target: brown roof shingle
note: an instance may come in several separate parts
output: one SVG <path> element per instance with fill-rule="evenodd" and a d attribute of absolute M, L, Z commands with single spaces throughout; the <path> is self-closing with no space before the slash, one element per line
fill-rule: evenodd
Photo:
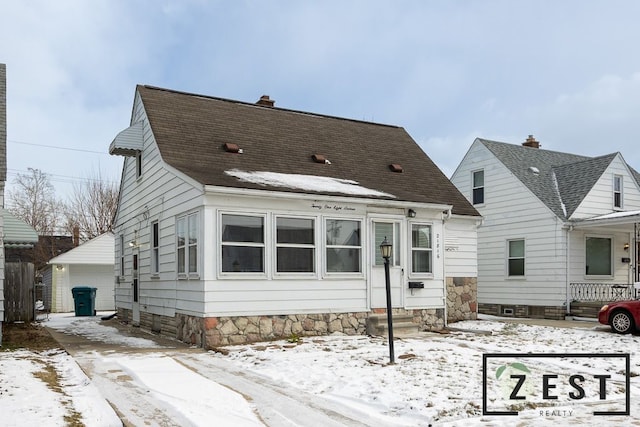
<path fill-rule="evenodd" d="M 224 172 L 235 169 L 250 172 L 258 171 L 308 175 L 337 178 L 357 181 L 361 186 L 391 194 L 396 197 L 366 196 L 371 198 L 453 205 L 453 213 L 464 215 L 480 215 L 466 199 L 422 150 L 403 128 L 399 127 L 334 117 L 187 93 L 147 86 L 137 86 L 155 138 L 164 161 L 202 184 L 230 187 L 296 192 L 309 192 L 304 190 L 284 187 L 272 187 L 242 181 Z M 224 148 L 226 143 L 237 144 L 243 153 L 229 152 Z M 312 157 L 317 154 L 323 155 L 330 163 L 317 163 Z M 389 167 L 392 163 L 402 166 L 402 173 L 393 172 Z M 320 195 L 346 195 L 332 192 L 316 192 Z"/>

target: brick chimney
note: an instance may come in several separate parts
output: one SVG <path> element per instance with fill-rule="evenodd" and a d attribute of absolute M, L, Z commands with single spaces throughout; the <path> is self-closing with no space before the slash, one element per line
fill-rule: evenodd
<path fill-rule="evenodd" d="M 75 247 L 79 246 L 80 235 L 80 231 L 79 226 L 74 226 L 73 229 L 73 246 Z"/>
<path fill-rule="evenodd" d="M 262 95 L 258 101 L 256 103 L 257 105 L 261 105 L 265 106 L 272 107 L 275 105 L 275 100 L 269 99 L 271 98 L 267 95 Z"/>
<path fill-rule="evenodd" d="M 526 147 L 536 148 L 536 149 L 540 148 L 540 142 L 535 139 L 533 135 L 528 135 L 528 136 L 524 143 L 521 144 Z"/>

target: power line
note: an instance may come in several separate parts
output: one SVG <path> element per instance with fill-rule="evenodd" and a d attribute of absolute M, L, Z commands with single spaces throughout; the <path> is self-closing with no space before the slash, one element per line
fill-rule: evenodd
<path fill-rule="evenodd" d="M 81 152 L 92 153 L 96 154 L 109 155 L 109 153 L 105 151 L 99 151 L 83 149 L 57 146 L 41 144 L 32 143 L 7 139 L 7 142 L 10 142 L 16 144 L 33 146 L 49 148 L 56 149 L 72 151 Z"/>
<path fill-rule="evenodd" d="M 108 184 L 118 184 L 119 181 L 101 179 L 91 178 L 87 178 L 70 176 L 53 174 L 42 171 L 45 175 L 51 179 L 51 181 L 70 183 L 77 182 L 100 182 Z M 16 175 L 20 174 L 24 175 L 28 175 L 29 171 L 7 168 L 7 175 Z"/>

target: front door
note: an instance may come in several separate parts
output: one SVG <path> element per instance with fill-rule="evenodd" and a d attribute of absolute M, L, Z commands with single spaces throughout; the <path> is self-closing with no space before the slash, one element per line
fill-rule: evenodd
<path fill-rule="evenodd" d="M 386 308 L 386 285 L 384 264 L 384 260 L 381 255 L 379 246 L 385 238 L 393 245 L 393 252 L 389 261 L 390 275 L 391 301 L 393 307 L 403 307 L 403 283 L 404 279 L 401 258 L 403 240 L 400 233 L 401 222 L 393 220 L 373 220 L 370 255 L 371 263 L 371 308 Z"/>

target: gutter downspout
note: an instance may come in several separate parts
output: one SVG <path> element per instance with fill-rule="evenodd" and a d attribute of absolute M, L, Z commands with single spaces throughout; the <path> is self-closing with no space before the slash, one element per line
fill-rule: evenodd
<path fill-rule="evenodd" d="M 445 240 L 445 225 L 448 219 L 450 219 L 452 215 L 451 208 L 450 208 L 442 212 L 442 246 L 441 244 L 442 256 L 443 273 L 444 283 L 444 299 L 443 303 L 444 309 L 444 319 L 443 319 L 445 329 L 448 325 L 448 312 L 447 303 L 448 299 L 447 280 L 446 259 Z"/>
<path fill-rule="evenodd" d="M 571 312 L 570 282 L 571 246 L 571 231 L 573 231 L 573 225 L 569 225 L 569 228 L 567 229 L 566 236 L 566 268 L 565 276 L 566 274 L 566 303 L 565 301 L 566 309 L 566 315 L 569 316 Z"/>

